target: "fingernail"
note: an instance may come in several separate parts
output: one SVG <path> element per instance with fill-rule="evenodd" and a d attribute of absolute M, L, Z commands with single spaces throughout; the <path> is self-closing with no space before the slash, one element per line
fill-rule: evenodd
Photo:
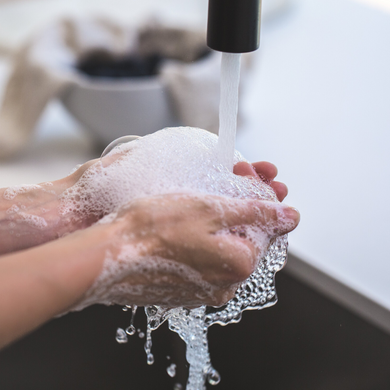
<path fill-rule="evenodd" d="M 284 209 L 284 213 L 287 218 L 299 221 L 300 219 L 300 214 L 298 210 L 296 208 L 292 207 L 287 207 Z"/>

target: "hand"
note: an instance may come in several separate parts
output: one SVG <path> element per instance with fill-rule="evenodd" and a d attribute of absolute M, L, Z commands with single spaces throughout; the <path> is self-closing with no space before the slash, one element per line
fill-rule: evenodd
<path fill-rule="evenodd" d="M 0 257 L 0 322 L 0 348 L 55 316 L 76 307 L 81 308 L 96 303 L 108 303 L 175 306 L 221 305 L 232 297 L 239 282 L 247 278 L 255 268 L 257 259 L 275 237 L 293 230 L 300 220 L 297 211 L 281 204 L 252 200 L 242 200 L 204 195 L 168 195 L 135 200 L 115 215 L 109 215 L 100 223 L 87 227 L 97 221 L 95 216 L 68 215 L 64 220 L 58 213 L 59 195 L 74 184 L 94 161 L 90 161 L 65 179 L 19 192 L 0 202 L 0 253 L 18 251 L 13 254 Z M 272 180 L 277 171 L 270 163 L 255 163 L 253 170 L 249 164 L 241 163 L 235 167 L 235 173 L 269 180 L 280 201 L 287 193 L 287 187 Z M 44 217 L 47 225 L 40 229 L 29 216 Z M 256 234 L 257 246 L 247 238 L 249 234 Z M 14 204 L 27 215 L 17 214 Z M 2 189 L 0 194 L 2 198 L 7 190 Z M 19 249 L 36 246 L 26 251 Z M 9 229 L 13 223 L 18 229 Z M 61 235 L 67 236 L 56 240 Z"/>
<path fill-rule="evenodd" d="M 75 184 L 90 166 L 100 160 L 90 160 L 70 175 L 60 180 L 27 187 L 22 191 L 12 195 L 12 189 L 0 189 L 0 196 L 3 200 L 0 204 L 0 254 L 3 254 L 32 247 L 58 238 L 77 230 L 90 226 L 100 218 L 95 215 L 86 215 L 71 213 L 65 216 L 59 214 L 59 197 L 61 193 Z M 287 194 L 287 187 L 282 183 L 274 181 L 277 171 L 275 165 L 265 162 L 259 162 L 251 165 L 242 161 L 234 166 L 234 173 L 241 175 L 250 176 L 268 181 L 281 202 Z M 121 155 L 105 156 L 104 165 L 110 164 Z M 11 193 L 8 200 L 4 194 Z"/>
<path fill-rule="evenodd" d="M 196 195 L 170 194 L 135 200 L 120 211 L 116 217 L 107 224 L 99 224 L 95 227 L 115 230 L 115 234 L 112 234 L 102 275 L 112 275 L 108 277 L 99 277 L 80 303 L 79 308 L 95 303 L 109 303 L 146 305 L 179 306 L 220 305 L 232 298 L 239 283 L 248 278 L 255 268 L 258 260 L 265 252 L 273 239 L 294 229 L 300 220 L 297 210 L 277 203 L 253 200 L 241 200 L 201 194 Z M 251 228 L 256 231 L 257 242 L 250 241 Z M 235 227 L 240 227 L 241 234 L 235 234 Z"/>
<path fill-rule="evenodd" d="M 73 186 L 87 169 L 97 161 L 95 160 L 85 164 L 74 173 L 60 180 L 33 185 L 23 185 L 0 189 L 0 255 L 36 246 L 61 237 L 76 230 L 82 229 L 89 226 L 98 220 L 95 215 L 86 216 L 74 213 L 70 213 L 65 216 L 59 212 L 60 200 L 60 195 L 67 189 Z"/>
<path fill-rule="evenodd" d="M 238 162 L 234 167 L 233 172 L 238 175 L 245 176 L 251 176 L 257 179 L 260 179 L 269 184 L 274 190 L 279 201 L 282 202 L 287 195 L 288 191 L 287 186 L 283 183 L 272 180 L 277 176 L 277 170 L 276 166 L 268 162 L 257 162 L 250 164 L 243 162 Z"/>

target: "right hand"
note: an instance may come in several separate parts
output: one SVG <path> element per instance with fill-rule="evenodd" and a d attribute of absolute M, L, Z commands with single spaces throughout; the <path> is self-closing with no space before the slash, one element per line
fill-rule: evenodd
<path fill-rule="evenodd" d="M 249 277 L 256 267 L 259 256 L 265 253 L 270 243 L 275 237 L 288 233 L 296 227 L 299 221 L 299 213 L 294 209 L 278 203 L 255 200 L 246 200 L 199 194 L 170 194 L 134 200 L 121 210 L 113 220 L 106 224 L 97 224 L 96 228 L 113 229 L 114 233 L 106 251 L 106 260 L 103 273 L 112 276 L 107 278 L 99 277 L 85 297 L 87 303 L 107 303 L 172 306 L 198 306 L 204 304 L 218 306 L 223 304 L 233 297 L 238 284 Z M 250 240 L 249 226 L 254 226 L 257 231 L 257 243 Z"/>

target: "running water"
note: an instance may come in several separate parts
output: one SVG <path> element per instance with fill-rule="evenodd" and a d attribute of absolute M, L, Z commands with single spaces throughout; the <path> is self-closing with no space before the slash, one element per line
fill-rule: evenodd
<path fill-rule="evenodd" d="M 239 87 L 241 60 L 241 54 L 233 53 L 222 53 L 221 71 L 220 92 L 219 127 L 218 148 L 218 152 L 221 163 L 231 171 L 233 170 L 233 160 L 235 149 L 235 143 L 237 122 Z"/>

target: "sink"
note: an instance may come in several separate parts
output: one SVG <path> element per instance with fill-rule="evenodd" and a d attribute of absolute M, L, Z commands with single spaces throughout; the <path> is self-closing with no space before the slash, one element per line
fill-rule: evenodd
<path fill-rule="evenodd" d="M 260 311 L 245 312 L 241 323 L 224 327 L 216 325 L 209 329 L 211 359 L 214 367 L 221 373 L 222 381 L 217 387 L 208 387 L 222 390 L 253 389 L 280 390 L 388 390 L 390 386 L 390 376 L 388 368 L 390 360 L 390 335 L 373 326 L 297 280 L 283 270 L 277 274 L 277 286 L 279 301 L 274 307 Z M 155 365 L 147 366 L 143 345 L 145 340 L 134 335 L 127 344 L 118 345 L 115 340 L 116 328 L 127 326 L 130 314 L 119 307 L 94 306 L 80 313 L 73 313 L 52 321 L 28 336 L 0 352 L 0 390 L 70 390 L 114 390 L 129 389 L 140 390 L 173 389 L 175 383 L 186 384 L 187 369 L 184 357 L 184 345 L 177 335 L 169 331 L 165 325 L 153 333 L 153 352 L 155 356 Z M 136 318 L 136 327 L 145 330 L 145 320 L 141 309 Z M 172 363 L 177 364 L 177 376 L 171 379 L 165 369 Z"/>

